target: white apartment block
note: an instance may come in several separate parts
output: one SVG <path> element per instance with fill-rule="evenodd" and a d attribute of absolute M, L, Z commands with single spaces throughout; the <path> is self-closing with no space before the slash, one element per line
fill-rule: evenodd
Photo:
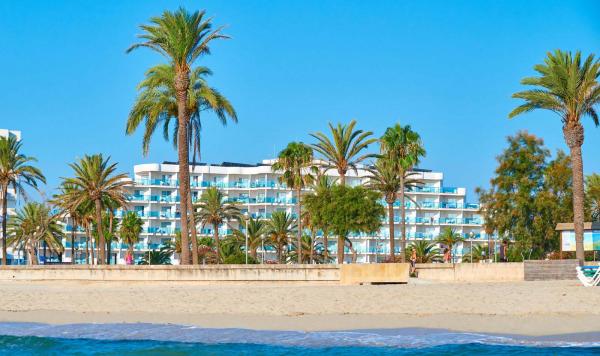
<path fill-rule="evenodd" d="M 479 204 L 466 201 L 466 188 L 444 187 L 442 173 L 418 169 L 417 176 L 424 184 L 416 190 L 407 192 L 419 205 L 407 201 L 406 220 L 408 243 L 415 240 L 435 240 L 443 228 L 450 227 L 466 238 L 465 252 L 475 243 L 488 243 L 482 225 L 482 219 L 478 214 Z M 223 191 L 229 201 L 238 203 L 243 212 L 255 217 L 268 219 L 273 212 L 283 210 L 296 216 L 294 192 L 277 181 L 280 174 L 271 171 L 272 160 L 266 160 L 258 164 L 242 164 L 225 162 L 221 164 L 199 164 L 191 169 L 191 192 L 193 200 L 197 200 L 207 187 L 217 187 Z M 135 245 L 136 261 L 146 251 L 159 248 L 164 243 L 173 239 L 179 227 L 179 201 L 177 175 L 179 166 L 175 163 L 166 162 L 161 164 L 141 164 L 134 167 L 134 185 L 130 187 L 130 202 L 126 210 L 136 211 L 144 222 L 143 232 L 139 243 Z M 389 237 L 386 213 L 380 232 L 373 235 L 361 235 L 349 236 L 357 253 L 357 262 L 365 263 L 381 261 L 389 254 Z M 357 173 L 349 172 L 345 183 L 352 186 L 366 183 L 369 173 L 362 167 Z M 113 260 L 123 264 L 126 246 L 112 243 Z M 400 244 L 400 210 L 398 201 L 395 207 L 396 251 Z M 219 227 L 221 237 L 230 234 L 232 229 L 238 227 L 238 222 L 233 222 Z M 212 236 L 213 226 L 199 226 L 198 231 L 201 236 Z M 337 239 L 329 238 L 330 255 L 335 256 L 337 249 Z M 79 232 L 76 247 L 79 251 L 85 250 L 83 234 Z M 70 261 L 70 236 L 65 241 L 66 250 L 63 260 Z M 463 252 L 463 245 L 456 246 L 455 255 L 460 256 Z M 326 173 L 336 179 L 337 171 L 331 170 Z M 273 251 L 266 251 L 267 258 L 275 258 Z M 79 252 L 79 259 L 83 261 L 84 253 Z M 350 261 L 352 256 L 348 253 L 345 258 Z"/>

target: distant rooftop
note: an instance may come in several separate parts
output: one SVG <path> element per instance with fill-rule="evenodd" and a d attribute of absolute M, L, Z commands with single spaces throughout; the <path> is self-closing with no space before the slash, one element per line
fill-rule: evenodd
<path fill-rule="evenodd" d="M 252 167 L 269 166 L 273 164 L 275 160 L 271 159 L 269 160 L 264 160 L 260 163 L 252 164 L 245 163 L 231 162 L 226 161 L 219 163 L 211 163 L 199 162 L 195 163 L 195 166 L 205 166 L 228 167 L 244 167 L 248 168 Z M 429 169 L 415 168 L 411 171 L 415 172 L 419 172 L 428 173 L 433 171 Z M 177 165 L 180 164 L 176 161 L 165 161 L 161 164 L 170 165 Z M 371 167 L 373 166 L 359 165 L 359 168 L 364 168 Z"/>

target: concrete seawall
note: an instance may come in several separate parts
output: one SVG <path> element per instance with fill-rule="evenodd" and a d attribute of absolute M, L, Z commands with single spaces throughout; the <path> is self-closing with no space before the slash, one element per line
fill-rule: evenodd
<path fill-rule="evenodd" d="M 408 283 L 408 264 L 357 265 L 334 265 L 213 265 L 191 266 L 125 266 L 121 265 L 99 266 L 74 265 L 18 266 L 0 267 L 0 280 L 44 281 L 61 280 L 86 281 L 137 281 L 141 282 L 158 281 L 167 281 L 213 283 L 237 283 L 262 282 L 269 283 L 332 284 L 389 283 Z"/>
<path fill-rule="evenodd" d="M 418 278 L 435 281 L 445 281 L 449 282 L 453 281 L 462 282 L 499 282 L 524 281 L 524 263 L 461 263 L 459 264 L 417 264 Z"/>

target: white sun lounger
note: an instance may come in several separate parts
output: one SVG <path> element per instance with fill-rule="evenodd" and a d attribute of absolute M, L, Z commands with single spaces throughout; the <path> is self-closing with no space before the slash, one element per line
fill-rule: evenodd
<path fill-rule="evenodd" d="M 578 266 L 576 267 L 577 271 L 577 276 L 584 286 L 588 287 L 595 286 L 599 286 L 600 284 L 600 266 L 596 268 L 596 271 L 592 277 L 585 276 L 584 270 L 582 267 Z"/>

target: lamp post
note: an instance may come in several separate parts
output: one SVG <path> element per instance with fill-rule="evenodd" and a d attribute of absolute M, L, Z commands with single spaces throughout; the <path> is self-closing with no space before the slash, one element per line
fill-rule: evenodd
<path fill-rule="evenodd" d="M 245 263 L 247 266 L 248 262 L 248 225 L 249 215 L 247 211 L 244 213 L 245 219 Z"/>

